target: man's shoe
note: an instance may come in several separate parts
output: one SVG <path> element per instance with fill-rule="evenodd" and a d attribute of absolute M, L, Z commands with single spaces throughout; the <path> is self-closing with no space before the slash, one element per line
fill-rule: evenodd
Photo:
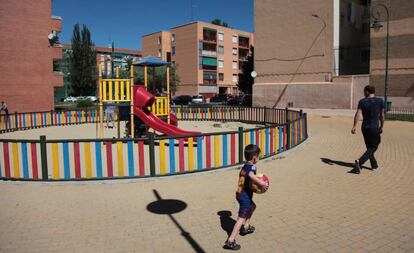
<path fill-rule="evenodd" d="M 351 173 L 356 174 L 360 174 L 361 168 L 359 162 L 359 160 L 355 160 L 354 168 L 350 171 L 348 172 Z"/>
<path fill-rule="evenodd" d="M 231 242 L 228 240 L 227 239 L 223 247 L 225 249 L 234 250 L 238 250 L 242 247 L 240 245 L 236 243 L 236 241 Z"/>
<path fill-rule="evenodd" d="M 376 171 L 378 169 L 378 165 L 373 165 L 372 167 L 371 165 L 371 170 L 374 171 Z"/>

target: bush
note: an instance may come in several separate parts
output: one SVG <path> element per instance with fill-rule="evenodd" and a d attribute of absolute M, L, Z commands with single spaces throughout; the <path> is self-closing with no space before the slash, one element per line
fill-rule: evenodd
<path fill-rule="evenodd" d="M 95 103 L 91 101 L 91 100 L 87 98 L 88 99 L 78 99 L 76 104 L 76 108 L 79 109 L 81 109 L 93 107 L 95 106 Z"/>

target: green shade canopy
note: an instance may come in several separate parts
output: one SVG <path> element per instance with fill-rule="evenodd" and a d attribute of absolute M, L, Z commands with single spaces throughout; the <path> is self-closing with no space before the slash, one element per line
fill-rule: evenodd
<path fill-rule="evenodd" d="M 202 63 L 203 65 L 212 66 L 217 66 L 217 59 L 215 58 L 207 57 L 203 57 L 202 59 Z"/>

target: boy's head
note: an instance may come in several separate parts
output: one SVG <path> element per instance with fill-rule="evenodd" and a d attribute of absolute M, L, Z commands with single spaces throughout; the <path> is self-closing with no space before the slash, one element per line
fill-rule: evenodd
<path fill-rule="evenodd" d="M 256 163 L 259 159 L 259 155 L 261 151 L 259 147 L 258 146 L 253 144 L 250 144 L 246 146 L 244 152 L 244 156 L 246 161 Z"/>

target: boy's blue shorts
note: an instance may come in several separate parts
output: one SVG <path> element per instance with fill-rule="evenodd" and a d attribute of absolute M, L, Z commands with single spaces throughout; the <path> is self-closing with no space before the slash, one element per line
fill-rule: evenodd
<path fill-rule="evenodd" d="M 240 198 L 236 198 L 239 203 L 239 211 L 238 216 L 241 218 L 246 218 L 244 219 L 250 218 L 250 217 L 256 206 L 252 199 L 244 197 Z"/>

